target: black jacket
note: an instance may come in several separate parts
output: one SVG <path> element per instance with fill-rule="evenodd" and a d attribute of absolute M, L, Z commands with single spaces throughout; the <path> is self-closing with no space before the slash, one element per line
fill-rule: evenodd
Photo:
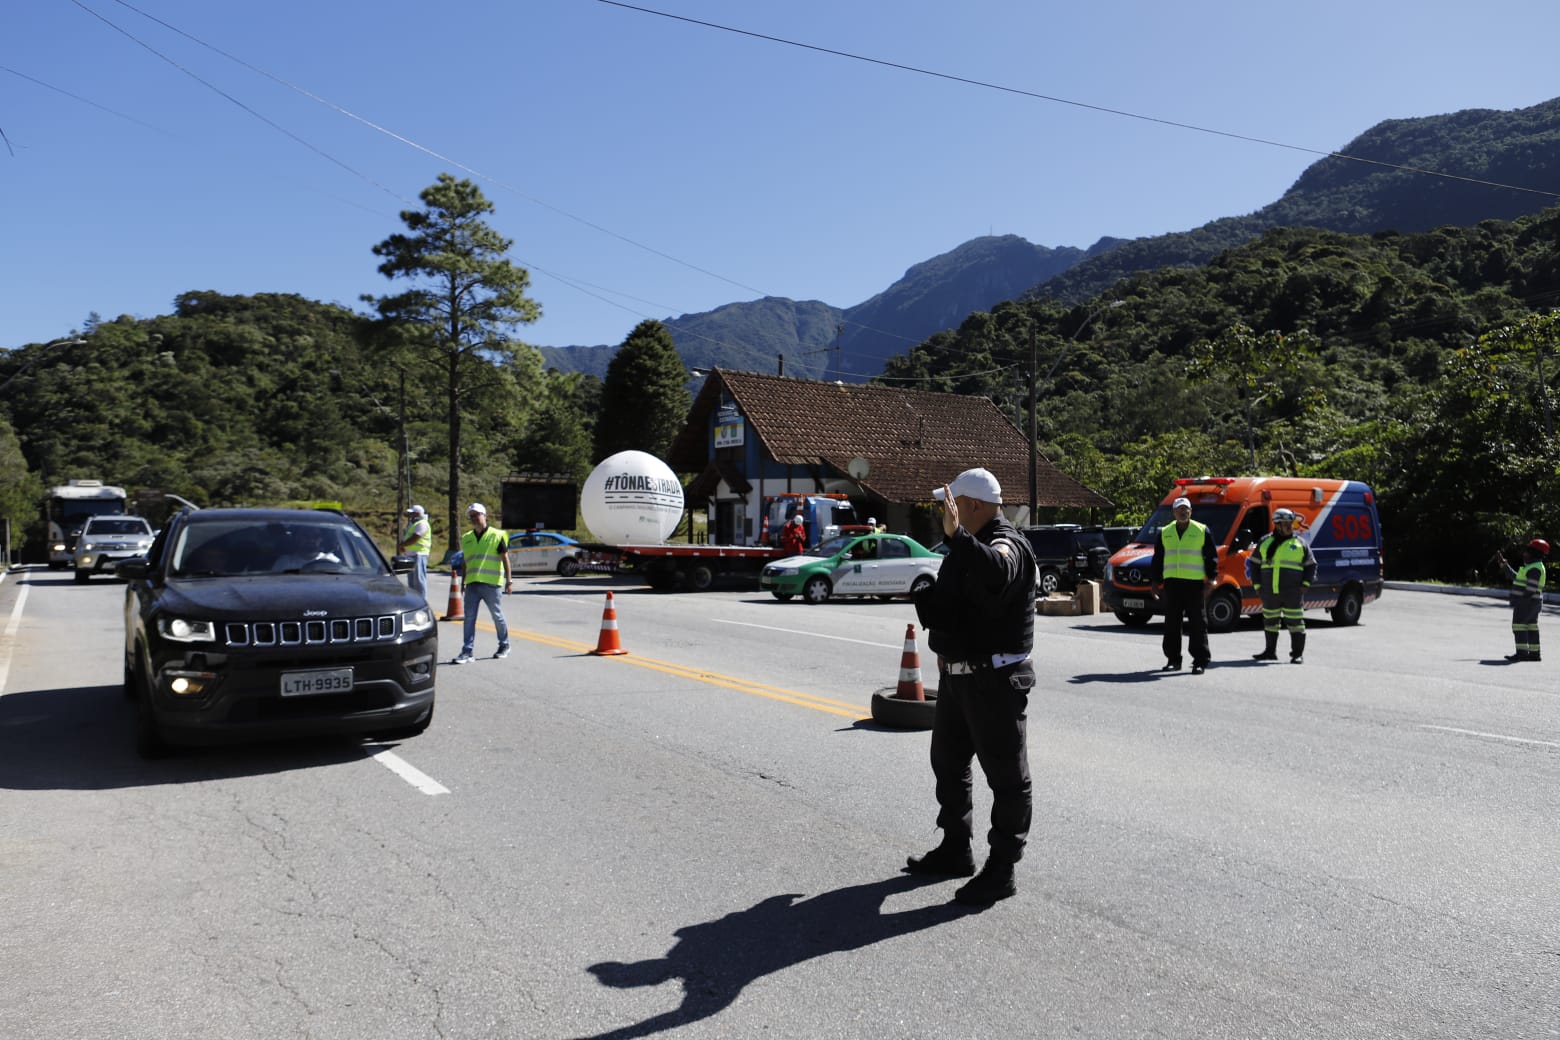
<path fill-rule="evenodd" d="M 995 653 L 1028 653 L 1033 647 L 1036 563 L 1028 542 L 1000 513 L 974 535 L 961 526 L 947 541 L 951 549 L 940 569 L 936 583 L 917 596 L 915 603 L 919 620 L 929 632 L 928 647 L 947 660 L 969 662 L 985 660 Z"/>

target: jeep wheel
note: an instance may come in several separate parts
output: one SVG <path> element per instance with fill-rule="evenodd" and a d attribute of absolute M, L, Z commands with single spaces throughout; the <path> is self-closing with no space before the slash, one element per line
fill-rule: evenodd
<path fill-rule="evenodd" d="M 826 602 L 832 594 L 832 588 L 828 578 L 821 575 L 815 575 L 807 580 L 802 589 L 802 595 L 805 601 L 811 604 L 820 604 Z"/>
<path fill-rule="evenodd" d="M 144 759 L 155 759 L 167 756 L 171 750 L 156 719 L 149 690 L 144 685 L 139 688 L 135 704 L 135 738 L 137 754 Z"/>
<path fill-rule="evenodd" d="M 1208 599 L 1206 609 L 1209 632 L 1226 632 L 1232 629 L 1241 616 L 1240 598 L 1234 591 L 1226 589 L 1214 592 Z"/>
<path fill-rule="evenodd" d="M 1042 567 L 1039 573 L 1037 589 L 1041 596 L 1047 597 L 1061 589 L 1061 577 L 1058 571 L 1049 567 Z"/>

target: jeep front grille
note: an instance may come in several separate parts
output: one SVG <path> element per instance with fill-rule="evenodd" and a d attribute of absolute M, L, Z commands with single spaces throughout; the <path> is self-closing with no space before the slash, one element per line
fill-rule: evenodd
<path fill-rule="evenodd" d="M 294 621 L 227 622 L 223 627 L 225 642 L 232 647 L 281 647 L 382 642 L 395 640 L 398 635 L 398 617 L 392 614 L 373 617 L 314 619 Z"/>

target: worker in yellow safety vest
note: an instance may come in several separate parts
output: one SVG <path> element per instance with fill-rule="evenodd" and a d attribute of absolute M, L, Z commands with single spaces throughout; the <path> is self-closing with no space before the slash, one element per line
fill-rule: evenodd
<path fill-rule="evenodd" d="M 1212 588 L 1217 572 L 1217 560 L 1214 540 L 1206 526 L 1192 519 L 1192 507 L 1189 499 L 1182 495 L 1172 502 L 1174 522 L 1163 527 L 1155 543 L 1151 571 L 1153 591 L 1161 598 L 1166 615 L 1162 646 L 1167 660 L 1161 670 L 1174 671 L 1182 667 L 1181 637 L 1184 617 L 1188 631 L 1187 648 L 1192 658 L 1192 674 L 1203 674 L 1211 659 L 1205 604 L 1207 592 Z"/>
<path fill-rule="evenodd" d="M 508 656 L 510 650 L 507 624 L 501 601 L 500 582 L 503 594 L 511 591 L 512 583 L 506 532 L 489 525 L 485 505 L 473 502 L 466 515 L 473 528 L 461 536 L 464 583 L 463 609 L 464 617 L 462 650 L 451 662 L 458 665 L 474 661 L 477 605 L 485 603 L 494 622 L 498 643 L 497 651 L 493 656 L 500 659 Z"/>
<path fill-rule="evenodd" d="M 424 507 L 420 505 L 412 505 L 405 512 L 407 524 L 397 548 L 398 553 L 412 555 L 414 565 L 408 576 L 408 587 L 426 598 L 427 564 L 432 545 L 431 529 Z"/>
<path fill-rule="evenodd" d="M 1309 544 L 1293 531 L 1299 514 L 1286 508 L 1277 508 L 1272 516 L 1273 531 L 1263 537 L 1247 561 L 1247 572 L 1260 594 L 1263 609 L 1265 649 L 1252 657 L 1259 661 L 1276 661 L 1279 635 L 1286 628 L 1290 634 L 1290 662 L 1302 664 L 1306 640 L 1303 596 L 1316 576 L 1317 562 Z"/>
<path fill-rule="evenodd" d="M 1541 661 L 1538 620 L 1542 610 L 1546 571 L 1544 561 L 1550 550 L 1549 542 L 1540 538 L 1533 538 L 1524 549 L 1521 568 L 1513 568 L 1498 550 L 1491 562 L 1498 562 L 1507 580 L 1511 582 L 1512 626 L 1516 646 L 1514 653 L 1505 658 L 1509 661 Z"/>

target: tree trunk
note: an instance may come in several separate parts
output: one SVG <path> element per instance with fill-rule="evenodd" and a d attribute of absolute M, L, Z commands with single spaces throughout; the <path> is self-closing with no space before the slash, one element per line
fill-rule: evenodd
<path fill-rule="evenodd" d="M 460 353 L 458 343 L 451 343 L 448 354 L 449 467 L 448 476 L 448 530 L 449 548 L 451 552 L 459 549 L 461 528 L 460 523 L 461 515 L 459 511 L 460 480 L 461 415 L 459 405 L 459 369 Z"/>

